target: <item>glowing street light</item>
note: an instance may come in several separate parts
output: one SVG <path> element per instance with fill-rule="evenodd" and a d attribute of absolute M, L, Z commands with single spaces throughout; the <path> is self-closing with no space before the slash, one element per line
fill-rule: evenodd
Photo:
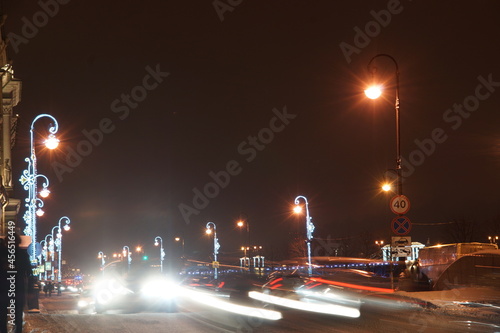
<path fill-rule="evenodd" d="M 25 159 L 29 166 L 23 172 L 20 178 L 20 181 L 26 191 L 28 191 L 28 196 L 25 200 L 27 209 L 23 217 L 26 223 L 26 228 L 23 230 L 26 235 L 31 236 L 31 241 L 30 258 L 32 263 L 36 262 L 36 242 L 37 232 L 36 217 L 44 213 L 41 209 L 43 206 L 43 201 L 37 197 L 37 181 L 40 177 L 44 179 L 43 188 L 40 194 L 42 197 L 46 197 L 50 193 L 48 190 L 49 182 L 47 177 L 41 174 L 37 174 L 37 164 L 34 140 L 34 125 L 36 121 L 42 118 L 47 117 L 53 121 L 55 125 L 50 124 L 49 131 L 49 138 L 44 142 L 47 148 L 52 149 L 57 148 L 58 141 L 54 134 L 58 131 L 58 125 L 57 121 L 53 116 L 46 114 L 41 114 L 33 119 L 30 129 L 30 156 Z"/>
<path fill-rule="evenodd" d="M 392 188 L 391 184 L 387 183 L 384 183 L 381 188 L 382 188 L 383 191 L 388 192 L 392 190 Z"/>
<path fill-rule="evenodd" d="M 49 262 L 50 260 L 51 251 L 53 251 L 54 245 L 54 243 L 52 238 L 52 234 L 48 234 L 45 236 L 44 243 L 45 243 L 42 248 L 42 252 L 45 262 L 45 266 L 48 260 Z M 47 269 L 44 269 L 45 273 L 44 275 L 44 279 L 47 280 L 48 276 L 47 275 Z M 52 261 L 53 259 L 53 252 L 52 254 Z M 50 240 L 48 240 L 48 237 L 50 237 Z M 53 267 L 50 268 L 53 269 Z"/>
<path fill-rule="evenodd" d="M 163 263 L 165 255 L 165 254 L 163 246 L 163 242 L 162 237 L 158 236 L 156 236 L 154 245 L 156 246 L 160 245 L 160 270 L 162 274 L 163 272 Z"/>
<path fill-rule="evenodd" d="M 55 241 L 55 243 L 58 253 L 58 282 L 62 282 L 62 267 L 61 263 L 62 255 L 62 233 L 61 222 L 65 222 L 66 223 L 63 228 L 66 231 L 70 229 L 69 225 L 71 221 L 68 217 L 64 216 L 59 219 L 58 225 L 53 228 L 52 233 L 56 227 L 58 231 Z"/>
<path fill-rule="evenodd" d="M 218 241 L 216 230 L 216 224 L 212 222 L 208 222 L 206 225 L 206 233 L 210 235 L 212 233 L 212 229 L 210 228 L 211 224 L 213 226 L 214 240 L 214 253 L 213 251 L 214 257 L 214 264 L 213 262 L 214 270 L 214 279 L 218 278 L 217 274 L 218 270 L 217 265 L 218 265 L 217 260 L 217 256 L 220 245 Z"/>
<path fill-rule="evenodd" d="M 308 203 L 308 201 L 306 197 L 302 196 L 297 196 L 295 199 L 295 205 L 294 212 L 299 213 L 302 211 L 302 207 L 298 205 L 301 203 L 299 199 L 303 199 L 305 201 L 306 211 L 306 225 L 307 239 L 306 239 L 308 254 L 308 273 L 310 277 L 312 274 L 312 269 L 311 250 L 311 246 L 312 234 L 315 228 L 314 224 L 311 221 L 312 219 L 309 214 Z"/>
<path fill-rule="evenodd" d="M 127 246 L 123 246 L 123 251 L 122 249 L 123 254 L 123 258 L 127 257 L 128 271 L 130 271 L 130 267 L 132 259 L 131 257 L 130 248 Z"/>
<path fill-rule="evenodd" d="M 372 69 L 372 64 L 375 59 L 379 57 L 386 57 L 393 61 L 396 70 L 395 72 L 396 88 L 395 97 L 396 131 L 396 162 L 397 184 L 397 194 L 402 195 L 401 167 L 400 137 L 400 110 L 399 87 L 399 68 L 397 63 L 395 59 L 391 56 L 387 54 L 377 54 L 369 61 L 368 66 L 368 71 L 374 74 L 374 69 Z M 382 85 L 377 85 L 367 88 L 365 91 L 366 96 L 371 99 L 375 99 L 381 96 L 382 92 Z"/>
<path fill-rule="evenodd" d="M 376 86 L 371 86 L 364 90 L 366 96 L 371 99 L 376 99 L 381 96 L 382 92 L 382 86 L 378 85 L 374 85 Z"/>
<path fill-rule="evenodd" d="M 246 241 L 244 253 L 244 258 L 245 266 L 246 268 L 247 254 L 247 248 L 248 248 L 250 244 L 249 229 L 249 224 L 248 220 L 241 220 L 237 221 L 237 226 L 242 229 L 245 227 L 246 231 Z M 250 267 L 250 263 L 248 264 Z M 249 260 L 247 261 L 250 262 Z"/>
<path fill-rule="evenodd" d="M 184 258 L 185 246 L 185 242 L 184 238 L 179 237 L 176 237 L 173 239 L 177 242 L 181 242 L 182 246 L 182 258 Z"/>
<path fill-rule="evenodd" d="M 105 258 L 105 254 L 101 251 L 99 251 L 98 254 L 98 259 L 101 259 L 101 268 L 102 274 L 104 274 Z"/>

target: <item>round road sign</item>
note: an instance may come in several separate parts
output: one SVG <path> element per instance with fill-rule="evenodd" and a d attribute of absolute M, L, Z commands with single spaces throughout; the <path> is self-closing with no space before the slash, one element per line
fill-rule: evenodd
<path fill-rule="evenodd" d="M 406 214 L 409 211 L 410 207 L 410 202 L 408 198 L 406 196 L 402 195 L 398 195 L 394 197 L 393 197 L 390 202 L 390 207 L 393 213 L 397 214 L 402 215 Z"/>
<path fill-rule="evenodd" d="M 395 218 L 394 218 L 391 223 L 391 227 L 394 233 L 401 236 L 406 235 L 410 232 L 412 225 L 410 219 L 405 216 L 400 216 Z"/>

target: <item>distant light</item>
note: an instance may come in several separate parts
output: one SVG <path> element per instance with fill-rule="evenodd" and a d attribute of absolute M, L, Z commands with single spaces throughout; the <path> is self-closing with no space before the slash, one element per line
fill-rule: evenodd
<path fill-rule="evenodd" d="M 154 244 L 156 246 L 158 246 L 159 244 L 156 240 Z"/>
<path fill-rule="evenodd" d="M 175 237 L 175 241 L 178 241 L 176 242 L 180 241 L 180 237 Z"/>
<path fill-rule="evenodd" d="M 141 252 L 142 251 L 142 247 L 138 246 L 136 248 L 136 252 Z"/>
<path fill-rule="evenodd" d="M 50 149 L 54 149 L 58 147 L 59 141 L 52 133 L 44 143 L 46 147 Z"/>
<path fill-rule="evenodd" d="M 38 209 L 36 212 L 36 215 L 40 217 L 44 215 L 44 211 L 42 209 Z"/>
<path fill-rule="evenodd" d="M 213 231 L 209 228 L 206 229 L 206 234 L 211 234 L 212 232 Z"/>
<path fill-rule="evenodd" d="M 382 190 L 386 192 L 391 191 L 392 187 L 390 184 L 386 183 L 382 185 Z"/>
<path fill-rule="evenodd" d="M 293 210 L 294 210 L 295 213 L 301 213 L 302 211 L 302 207 L 298 205 L 296 206 L 295 206 Z"/>
<path fill-rule="evenodd" d="M 70 230 L 70 226 L 68 225 L 66 225 L 62 228 L 66 231 Z"/>
<path fill-rule="evenodd" d="M 49 196 L 50 192 L 47 188 L 43 188 L 39 193 L 41 197 L 45 198 Z"/>
<path fill-rule="evenodd" d="M 368 88 L 364 91 L 366 96 L 371 99 L 376 99 L 381 96 L 382 92 L 382 88 L 380 85 L 376 85 Z"/>
<path fill-rule="evenodd" d="M 144 255 L 142 259 L 144 260 L 148 260 L 148 256 L 146 255 Z"/>

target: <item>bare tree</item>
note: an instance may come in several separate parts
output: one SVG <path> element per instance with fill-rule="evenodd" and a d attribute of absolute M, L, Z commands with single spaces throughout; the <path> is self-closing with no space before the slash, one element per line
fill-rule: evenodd
<path fill-rule="evenodd" d="M 466 218 L 460 218 L 456 219 L 452 219 L 453 224 L 450 224 L 450 226 L 447 230 L 448 235 L 450 236 L 453 242 L 459 243 L 463 243 L 477 241 L 476 236 L 478 232 L 479 227 L 478 223 L 474 220 Z"/>

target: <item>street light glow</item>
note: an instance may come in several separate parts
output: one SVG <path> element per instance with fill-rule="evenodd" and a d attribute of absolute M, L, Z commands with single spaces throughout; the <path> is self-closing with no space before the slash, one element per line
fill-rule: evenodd
<path fill-rule="evenodd" d="M 36 214 L 36 215 L 40 217 L 44 215 L 44 211 L 41 209 L 37 209 Z"/>
<path fill-rule="evenodd" d="M 50 192 L 47 188 L 43 188 L 39 193 L 41 197 L 45 198 L 49 196 Z"/>
<path fill-rule="evenodd" d="M 54 149 L 58 147 L 59 144 L 59 140 L 54 136 L 56 135 L 51 134 L 44 142 L 45 146 L 50 149 Z"/>
<path fill-rule="evenodd" d="M 302 207 L 300 205 L 296 205 L 293 209 L 296 214 L 297 212 L 297 214 L 302 212 Z"/>
<path fill-rule="evenodd" d="M 206 229 L 206 234 L 211 234 L 212 232 L 213 231 L 209 228 Z"/>
<path fill-rule="evenodd" d="M 382 190 L 386 192 L 391 191 L 392 189 L 392 188 L 391 184 L 387 183 L 386 183 L 382 185 Z"/>
<path fill-rule="evenodd" d="M 371 99 L 376 99 L 381 96 L 382 92 L 382 86 L 380 85 L 369 86 L 366 90 L 364 90 L 366 96 Z"/>

